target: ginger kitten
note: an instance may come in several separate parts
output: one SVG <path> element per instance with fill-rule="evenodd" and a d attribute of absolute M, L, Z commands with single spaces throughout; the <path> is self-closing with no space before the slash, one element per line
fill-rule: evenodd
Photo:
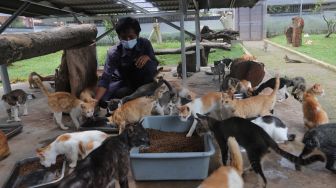
<path fill-rule="evenodd" d="M 192 115 L 197 118 L 197 113 L 204 115 L 214 110 L 219 109 L 222 105 L 221 106 L 222 97 L 222 93 L 220 92 L 209 92 L 200 98 L 196 98 L 196 99 L 182 106 L 178 107 L 180 119 L 183 121 L 187 121 L 190 116 Z M 186 136 L 190 138 L 195 130 L 197 122 L 195 119 L 187 135 Z"/>
<path fill-rule="evenodd" d="M 84 117 L 92 117 L 94 113 L 94 111 L 97 105 L 98 101 L 92 97 L 94 96 L 93 91 L 87 88 L 88 89 L 83 90 L 80 95 L 80 100 L 84 101 L 85 102 L 81 105 L 82 109 L 82 115 L 84 115 Z"/>
<path fill-rule="evenodd" d="M 233 137 L 229 137 L 228 140 L 228 146 L 231 160 L 230 165 L 231 166 L 223 166 L 218 169 L 214 172 L 206 179 L 204 180 L 198 188 L 243 188 L 244 186 L 244 182 L 241 176 L 243 172 L 243 161 L 239 146 L 235 138 Z"/>
<path fill-rule="evenodd" d="M 70 129 L 62 123 L 62 112 L 69 113 L 72 120 L 75 125 L 76 129 L 78 129 L 80 125 L 79 120 L 81 118 L 81 114 L 85 111 L 84 115 L 87 117 L 92 117 L 93 115 L 93 110 L 88 109 L 90 105 L 90 104 L 86 103 L 83 101 L 78 99 L 74 96 L 67 92 L 60 92 L 50 93 L 45 87 L 42 83 L 38 76 L 34 76 L 33 78 L 35 82 L 40 88 L 44 94 L 45 95 L 47 96 L 48 100 L 48 105 L 52 112 L 57 123 L 60 127 L 61 129 L 65 130 Z"/>
<path fill-rule="evenodd" d="M 271 115 L 271 113 L 274 107 L 276 100 L 276 94 L 279 88 L 280 80 L 279 81 L 279 76 L 276 77 L 276 82 L 275 87 L 270 95 L 261 95 L 255 96 L 248 98 L 239 100 L 235 99 L 233 93 L 229 92 L 230 93 L 223 93 L 223 105 L 226 106 L 230 106 L 234 108 L 234 114 L 239 117 L 246 118 L 254 117 L 259 116 Z"/>
<path fill-rule="evenodd" d="M 304 119 L 304 125 L 309 129 L 315 128 L 319 125 L 329 123 L 328 115 L 319 103 L 317 97 L 318 96 L 323 96 L 324 94 L 324 90 L 320 84 L 315 84 L 303 94 L 303 100 L 302 104 Z"/>

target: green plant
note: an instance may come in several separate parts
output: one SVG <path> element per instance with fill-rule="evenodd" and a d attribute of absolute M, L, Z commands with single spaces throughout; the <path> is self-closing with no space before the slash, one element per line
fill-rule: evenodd
<path fill-rule="evenodd" d="M 111 30 L 111 29 L 115 27 L 115 21 L 112 17 L 111 19 L 105 19 L 103 23 L 104 23 L 105 31 Z M 116 41 L 117 34 L 114 28 L 111 32 L 110 31 L 108 35 L 107 35 L 113 45 L 114 43 L 115 45 Z"/>

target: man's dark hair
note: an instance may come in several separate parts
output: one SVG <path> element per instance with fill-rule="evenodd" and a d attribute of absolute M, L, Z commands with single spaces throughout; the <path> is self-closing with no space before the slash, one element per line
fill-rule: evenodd
<path fill-rule="evenodd" d="M 119 19 L 116 25 L 116 31 L 119 36 L 120 34 L 121 33 L 126 32 L 130 29 L 133 29 L 138 36 L 141 30 L 139 22 L 135 19 L 131 17 L 126 17 L 124 18 Z"/>

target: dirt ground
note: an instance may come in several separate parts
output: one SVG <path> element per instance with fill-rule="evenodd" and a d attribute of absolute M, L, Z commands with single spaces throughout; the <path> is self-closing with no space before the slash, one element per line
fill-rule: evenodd
<path fill-rule="evenodd" d="M 12 88 L 22 88 L 29 92 L 33 92 L 38 98 L 30 102 L 30 115 L 22 118 L 24 126 L 22 133 L 9 140 L 11 155 L 0 163 L 0 187 L 7 178 L 16 161 L 28 157 L 34 156 L 35 149 L 43 145 L 63 132 L 54 123 L 50 112 L 47 107 L 46 100 L 39 91 L 28 89 L 28 84 L 17 84 Z M 267 79 L 276 72 L 292 77 L 297 76 L 302 76 L 306 78 L 309 84 L 317 82 L 321 83 L 325 87 L 327 96 L 320 98 L 322 106 L 327 109 L 331 122 L 335 121 L 336 115 L 335 105 L 336 95 L 334 88 L 336 88 L 336 74 L 330 71 L 313 64 L 285 64 L 283 60 L 284 51 L 270 46 L 268 52 L 262 51 L 263 46 L 263 42 L 244 42 L 246 48 L 260 60 L 265 64 L 268 71 Z M 264 161 L 263 167 L 265 175 L 268 181 L 268 187 L 275 188 L 282 187 L 293 188 L 301 187 L 310 188 L 336 188 L 336 175 L 331 173 L 324 168 L 324 163 L 319 162 L 302 168 L 302 172 L 294 171 L 294 165 L 273 152 L 268 155 Z M 280 145 L 283 149 L 297 155 L 299 154 L 303 146 L 300 142 L 304 133 L 302 112 L 300 103 L 291 97 L 282 103 L 277 103 L 275 109 L 275 114 L 289 126 L 289 133 L 293 133 L 297 135 L 296 141 L 286 144 Z M 169 188 L 173 187 L 180 188 L 186 188 L 197 187 L 201 181 L 174 181 L 138 182 L 134 181 L 130 172 L 129 177 L 129 183 L 131 188 Z M 212 76 L 206 76 L 204 72 L 200 72 L 188 79 L 188 84 L 199 96 L 208 91 L 218 91 L 218 82 L 212 80 Z M 245 188 L 256 187 L 258 177 L 252 172 L 251 172 L 244 176 Z M 0 102 L 0 122 L 5 122 L 6 116 L 2 102 Z M 211 172 L 218 164 L 218 156 L 214 156 L 211 161 L 210 168 Z M 245 167 L 249 164 L 243 151 Z M 166 73 L 169 79 L 177 81 L 170 77 L 170 73 Z M 300 59 L 299 57 L 289 54 L 290 57 Z"/>

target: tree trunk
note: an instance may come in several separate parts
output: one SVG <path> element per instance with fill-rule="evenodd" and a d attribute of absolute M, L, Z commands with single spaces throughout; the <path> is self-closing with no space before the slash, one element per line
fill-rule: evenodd
<path fill-rule="evenodd" d="M 62 27 L 45 31 L 32 33 L 16 34 L 6 34 L 0 35 L 0 65 L 5 64 L 16 61 L 30 58 L 44 55 L 56 52 L 60 50 L 67 49 L 76 46 L 86 45 L 91 43 L 95 40 L 97 33 L 97 29 L 94 25 L 86 24 L 81 25 Z"/>

